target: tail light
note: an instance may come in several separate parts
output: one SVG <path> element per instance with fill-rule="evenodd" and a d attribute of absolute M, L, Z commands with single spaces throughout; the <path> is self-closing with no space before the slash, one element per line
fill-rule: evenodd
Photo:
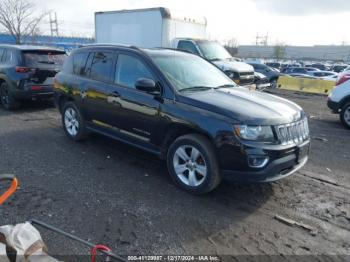
<path fill-rule="evenodd" d="M 27 73 L 35 71 L 35 69 L 26 67 L 16 67 L 15 69 L 17 73 Z"/>
<path fill-rule="evenodd" d="M 31 89 L 33 91 L 38 91 L 42 90 L 42 86 L 32 86 Z"/>
<path fill-rule="evenodd" d="M 338 80 L 337 79 L 336 86 L 337 86 L 344 83 L 350 79 L 350 74 L 343 74 L 343 76 L 342 74 Z"/>

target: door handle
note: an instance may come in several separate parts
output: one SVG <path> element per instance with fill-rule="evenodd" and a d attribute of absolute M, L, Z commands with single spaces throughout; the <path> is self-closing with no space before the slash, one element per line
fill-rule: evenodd
<path fill-rule="evenodd" d="M 119 92 L 115 91 L 114 90 L 110 96 L 115 97 L 120 97 L 120 96 Z"/>
<path fill-rule="evenodd" d="M 117 103 L 119 102 L 120 94 L 116 91 L 113 92 L 107 96 L 107 102 L 110 103 Z"/>

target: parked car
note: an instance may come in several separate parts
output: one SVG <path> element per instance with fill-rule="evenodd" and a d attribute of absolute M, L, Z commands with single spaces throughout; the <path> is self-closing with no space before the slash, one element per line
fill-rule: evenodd
<path fill-rule="evenodd" d="M 247 63 L 243 62 L 237 62 L 223 46 L 217 42 L 213 41 L 204 40 L 188 39 L 175 39 L 175 45 L 177 49 L 193 53 L 194 54 L 199 55 L 214 64 L 224 72 L 237 84 L 243 86 L 252 87 L 254 83 L 254 68 Z"/>
<path fill-rule="evenodd" d="M 327 66 L 325 64 L 319 63 L 315 63 L 310 66 L 318 69 L 324 71 L 328 70 Z"/>
<path fill-rule="evenodd" d="M 337 65 L 333 65 L 331 68 L 331 72 L 332 71 L 339 73 L 345 70 L 348 66 L 349 65 L 343 64 L 335 64 Z"/>
<path fill-rule="evenodd" d="M 304 78 L 313 79 L 317 79 L 317 77 L 312 76 L 308 74 L 296 73 L 291 73 L 289 74 L 288 75 L 288 76 L 293 77 Z"/>
<path fill-rule="evenodd" d="M 281 72 L 285 74 L 290 74 L 294 73 L 301 74 L 308 74 L 309 70 L 303 67 L 287 67 L 289 68 L 284 68 Z"/>
<path fill-rule="evenodd" d="M 263 90 L 268 88 L 271 87 L 270 81 L 269 80 L 264 74 L 257 72 L 255 72 L 255 81 L 256 89 L 259 90 Z"/>
<path fill-rule="evenodd" d="M 52 98 L 53 96 L 53 78 L 60 69 L 66 57 L 66 53 L 64 51 L 47 47 L 8 45 L 0 45 L 0 100 L 4 108 L 8 110 L 13 110 L 19 108 L 22 102 L 26 100 L 34 100 Z"/>
<path fill-rule="evenodd" d="M 317 68 L 309 67 L 304 67 L 304 69 L 308 72 L 320 71 L 322 71 Z"/>
<path fill-rule="evenodd" d="M 335 113 L 340 115 L 340 119 L 342 123 L 346 128 L 350 129 L 350 75 L 350 71 L 346 71 L 340 75 L 336 83 L 335 87 L 329 95 L 327 104 L 330 109 Z"/>
<path fill-rule="evenodd" d="M 331 71 L 323 71 L 319 70 L 317 71 L 312 71 L 308 72 L 309 75 L 320 78 L 329 77 L 337 77 L 338 75 L 339 74 Z"/>
<path fill-rule="evenodd" d="M 282 63 L 276 62 L 267 62 L 266 65 L 273 68 L 280 70 L 281 70 L 282 65 L 280 64 Z"/>
<path fill-rule="evenodd" d="M 338 73 L 337 75 L 334 75 L 322 77 L 319 77 L 324 80 L 332 81 L 336 82 L 339 76 Z"/>
<path fill-rule="evenodd" d="M 176 184 L 186 191 L 197 194 L 209 192 L 219 184 L 222 178 L 238 180 L 267 182 L 284 178 L 292 174 L 307 162 L 310 143 L 307 118 L 303 110 L 293 102 L 274 96 L 240 87 L 215 66 L 198 56 L 185 52 L 163 49 L 140 49 L 133 47 L 95 45 L 74 50 L 66 62 L 62 70 L 55 78 L 55 101 L 62 115 L 63 129 L 69 138 L 76 141 L 84 139 L 89 131 L 96 132 L 148 151 L 167 161 L 169 173 Z"/>
<path fill-rule="evenodd" d="M 268 78 L 272 88 L 275 88 L 277 85 L 277 83 L 279 76 L 283 75 L 282 74 L 272 69 L 268 66 L 264 64 L 254 63 L 248 63 L 253 67 L 255 71 L 261 73 L 267 77 Z"/>
<path fill-rule="evenodd" d="M 347 66 L 342 72 L 350 71 L 350 66 Z"/>

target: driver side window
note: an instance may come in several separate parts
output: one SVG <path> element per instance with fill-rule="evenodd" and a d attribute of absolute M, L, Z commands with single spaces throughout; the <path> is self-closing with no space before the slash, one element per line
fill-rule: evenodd
<path fill-rule="evenodd" d="M 114 82 L 117 84 L 131 88 L 135 88 L 136 81 L 140 78 L 146 78 L 154 80 L 154 78 L 152 74 L 148 68 L 138 59 L 132 56 L 122 54 L 118 55 L 118 56 Z"/>

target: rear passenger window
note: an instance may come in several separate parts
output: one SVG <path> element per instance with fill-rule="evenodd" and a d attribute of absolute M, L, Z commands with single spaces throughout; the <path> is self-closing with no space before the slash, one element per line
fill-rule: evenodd
<path fill-rule="evenodd" d="M 85 75 L 85 68 L 87 60 L 89 53 L 87 52 L 83 52 L 81 53 L 77 53 L 73 55 L 73 73 L 77 75 Z"/>
<path fill-rule="evenodd" d="M 6 54 L 3 60 L 8 64 L 10 64 L 14 62 L 15 58 L 14 59 L 14 54 L 13 50 L 11 50 L 7 49 L 6 52 Z"/>
<path fill-rule="evenodd" d="M 90 75 L 91 78 L 97 80 L 102 81 L 106 81 L 106 82 L 111 80 L 111 72 L 113 65 L 113 53 L 111 52 L 96 52 L 92 61 Z"/>
<path fill-rule="evenodd" d="M 128 87 L 133 88 L 135 88 L 136 81 L 140 78 L 143 78 L 154 79 L 154 78 L 148 68 L 138 59 L 132 56 L 124 55 L 122 54 L 118 56 L 118 58 L 117 65 L 115 75 L 115 83 L 118 84 Z"/>

